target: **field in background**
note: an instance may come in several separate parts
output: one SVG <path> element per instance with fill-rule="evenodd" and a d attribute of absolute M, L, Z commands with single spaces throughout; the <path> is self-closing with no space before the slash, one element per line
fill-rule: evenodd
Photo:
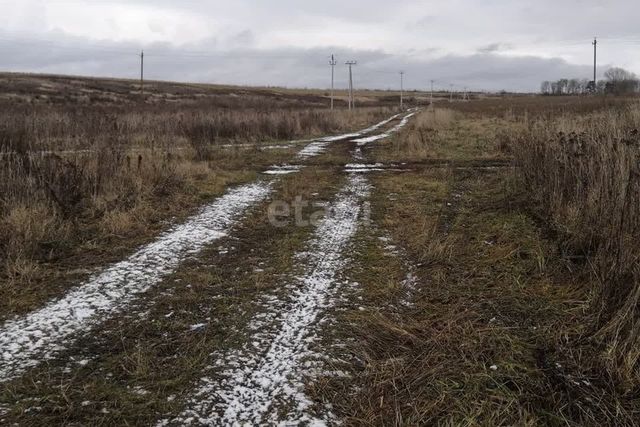
<path fill-rule="evenodd" d="M 7 100 L 17 103 L 40 103 L 93 105 L 103 103 L 109 104 L 138 103 L 143 99 L 150 104 L 175 103 L 191 103 L 207 99 L 217 102 L 224 106 L 225 98 L 255 97 L 275 101 L 289 101 L 298 108 L 304 105 L 310 107 L 328 107 L 330 95 L 328 90 L 230 86 L 224 85 L 179 83 L 159 81 L 145 81 L 144 95 L 140 94 L 140 80 L 108 79 L 47 75 L 39 75 L 8 73 L 0 73 L 0 101 Z M 399 104 L 399 94 L 394 91 L 366 90 L 357 90 L 357 101 L 369 106 Z M 348 92 L 344 90 L 336 90 L 337 106 L 347 107 Z M 428 95 L 423 92 L 408 92 L 406 96 L 416 96 L 424 98 Z"/>

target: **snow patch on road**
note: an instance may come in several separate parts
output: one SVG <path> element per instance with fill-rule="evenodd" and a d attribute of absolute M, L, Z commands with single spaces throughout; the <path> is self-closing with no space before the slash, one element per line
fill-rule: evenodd
<path fill-rule="evenodd" d="M 311 414 L 312 403 L 304 394 L 305 357 L 310 354 L 310 344 L 316 340 L 315 331 L 317 325 L 321 322 L 320 315 L 325 308 L 333 306 L 338 290 L 343 284 L 337 277 L 346 264 L 345 252 L 358 228 L 364 201 L 370 193 L 370 186 L 362 175 L 351 174 L 347 185 L 338 195 L 331 214 L 322 220 L 309 243 L 306 251 L 298 255 L 302 268 L 300 276 L 287 286 L 287 294 L 291 300 L 284 301 L 273 295 L 265 296 L 261 304 L 263 313 L 254 319 L 250 328 L 252 332 L 247 345 L 242 349 L 224 354 L 213 354 L 218 360 L 212 370 L 222 367 L 227 369 L 222 375 L 223 379 L 205 377 L 187 404 L 187 409 L 175 419 L 163 421 L 160 425 L 258 425 L 271 424 L 298 425 L 302 424 L 322 425 L 333 420 L 329 413 L 323 415 L 326 419 L 318 419 Z M 287 420 L 280 420 L 278 409 L 287 409 Z"/>
<path fill-rule="evenodd" d="M 250 207 L 267 198 L 272 191 L 272 182 L 258 182 L 234 189 L 204 208 L 199 214 L 164 234 L 154 242 L 144 247 L 127 259 L 108 268 L 65 296 L 26 316 L 8 321 L 0 327 L 0 383 L 16 377 L 45 360 L 51 359 L 68 345 L 75 337 L 125 309 L 138 295 L 146 291 L 174 271 L 186 257 L 196 254 L 209 244 L 225 235 Z"/>
<path fill-rule="evenodd" d="M 396 133 L 406 126 L 411 118 L 418 112 L 414 111 L 403 118 L 400 123 L 391 129 L 384 133 L 367 137 L 356 139 L 353 141 L 359 146 L 363 146 L 369 143 L 374 142 L 387 138 Z"/>
<path fill-rule="evenodd" d="M 368 169 L 383 168 L 385 167 L 385 165 L 381 163 L 369 164 L 363 164 L 357 163 L 359 164 L 351 163 L 353 164 L 349 164 L 345 165 L 345 169 L 350 170 Z"/>
<path fill-rule="evenodd" d="M 401 116 L 397 114 L 374 125 L 370 127 L 360 131 L 353 133 L 345 134 L 336 136 L 326 137 L 317 141 L 324 142 L 333 142 L 355 138 L 357 138 L 365 134 L 375 131 Z"/>
<path fill-rule="evenodd" d="M 397 164 L 393 164 L 387 165 L 380 163 L 374 164 L 347 164 L 345 167 L 345 173 L 357 173 L 380 172 L 388 171 L 399 172 L 405 172 L 411 169 L 406 169 L 400 168 Z"/>
<path fill-rule="evenodd" d="M 301 170 L 301 166 L 297 165 L 288 165 L 276 165 L 272 166 L 269 170 L 265 171 L 264 174 L 269 175 L 286 175 L 296 173 Z"/>
<path fill-rule="evenodd" d="M 301 160 L 305 160 L 312 157 L 317 156 L 325 152 L 330 143 L 329 141 L 315 141 L 308 145 L 302 150 L 298 153 L 297 158 Z"/>
<path fill-rule="evenodd" d="M 400 114 L 391 117 L 363 130 L 357 132 L 328 137 L 321 138 L 308 145 L 300 152 L 298 154 L 298 159 L 306 159 L 310 157 L 316 156 L 324 152 L 330 143 L 340 141 L 347 140 L 360 137 L 366 134 L 373 132 L 383 126 L 400 117 Z"/>

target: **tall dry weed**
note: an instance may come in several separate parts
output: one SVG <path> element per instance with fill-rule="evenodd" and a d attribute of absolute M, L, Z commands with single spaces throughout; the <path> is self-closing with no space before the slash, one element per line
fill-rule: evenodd
<path fill-rule="evenodd" d="M 221 153 L 220 143 L 242 143 L 292 139 L 347 130 L 362 127 L 388 115 L 391 110 L 384 108 L 365 108 L 352 112 L 332 112 L 318 108 L 317 101 L 284 97 L 248 95 L 242 96 L 221 95 L 214 98 L 185 100 L 175 104 L 125 104 L 101 103 L 81 105 L 75 103 L 23 105 L 11 105 L 0 102 L 0 186 L 0 266 L 0 278 L 12 271 L 26 271 L 41 261 L 63 256 L 84 241 L 94 241 L 111 236 L 143 234 L 158 205 L 177 204 L 196 182 L 206 180 L 207 189 L 221 191 L 229 180 L 227 169 L 236 167 L 238 176 L 245 174 L 254 153 Z"/>
<path fill-rule="evenodd" d="M 513 150 L 524 190 L 528 192 L 543 213 L 561 234 L 565 253 L 574 258 L 584 258 L 593 269 L 597 291 L 593 302 L 597 318 L 597 331 L 594 335 L 602 344 L 605 363 L 611 374 L 628 385 L 640 385 L 640 247 L 638 243 L 640 239 L 640 108 L 636 105 L 619 111 L 611 111 L 586 115 L 568 115 L 534 121 L 529 127 L 513 137 Z"/>

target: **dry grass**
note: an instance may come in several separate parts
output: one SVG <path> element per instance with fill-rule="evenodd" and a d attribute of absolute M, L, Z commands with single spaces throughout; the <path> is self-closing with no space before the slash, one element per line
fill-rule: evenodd
<path fill-rule="evenodd" d="M 349 378 L 323 377 L 309 386 L 317 401 L 331 402 L 336 414 L 351 425 L 638 425 L 638 388 L 627 378 L 623 362 L 632 362 L 637 348 L 619 346 L 626 337 L 621 333 L 617 348 L 611 345 L 611 330 L 594 328 L 593 301 L 602 301 L 602 296 L 594 291 L 592 271 L 604 259 L 614 260 L 617 249 L 585 253 L 584 242 L 594 243 L 615 216 L 602 206 L 599 215 L 587 216 L 599 198 L 592 194 L 571 205 L 582 186 L 601 192 L 605 202 L 625 212 L 623 223 L 634 229 L 637 200 L 638 189 L 633 187 L 633 197 L 625 190 L 630 170 L 638 163 L 634 142 L 629 143 L 630 128 L 615 131 L 623 123 L 635 123 L 621 105 L 605 113 L 578 99 L 574 115 L 551 121 L 545 119 L 559 104 L 535 103 L 538 115 L 504 113 L 510 106 L 502 104 L 502 113 L 443 113 L 444 120 L 419 120 L 391 143 L 381 143 L 372 153 L 376 159 L 410 160 L 422 153 L 429 158 L 470 160 L 475 156 L 516 156 L 520 175 L 516 180 L 510 168 L 455 167 L 463 162 L 450 161 L 450 168 L 430 169 L 428 161 L 414 171 L 376 178 L 373 208 L 374 228 L 361 232 L 349 277 L 361 285 L 348 296 L 351 304 L 346 312 L 336 313 L 338 326 L 327 332 L 327 342 L 348 342 L 345 352 L 337 351 L 335 371 L 348 371 Z M 594 137 L 589 154 L 555 167 L 573 149 L 558 147 L 557 123 L 564 123 L 565 134 L 591 123 Z M 432 152 L 421 151 L 419 126 L 437 128 L 456 136 L 467 146 L 459 149 L 454 136 L 447 140 L 432 138 Z M 408 293 L 402 286 L 407 270 L 403 257 L 416 266 L 416 290 Z M 591 169 L 587 165 L 598 165 L 601 185 L 579 174 Z M 478 135 L 486 138 L 491 150 L 478 150 L 468 145 Z M 391 234 L 393 244 L 405 250 L 389 254 L 388 242 L 377 237 Z M 558 215 L 553 217 L 536 208 L 550 204 L 556 206 Z M 631 238 L 614 242 L 635 254 Z M 636 306 L 633 297 L 614 310 Z M 595 289 L 613 284 L 601 277 Z M 630 354 L 614 363 L 616 354 L 631 350 Z M 539 153 L 544 153 L 550 169 L 543 168 Z M 600 223 L 575 222 L 603 216 Z M 617 167 L 606 167 L 597 159 L 606 159 Z M 601 123 L 615 117 L 616 126 Z M 551 193 L 555 188 L 565 188 L 565 192 Z M 402 156 L 406 146 L 412 155 Z M 605 134 L 613 143 L 602 142 Z M 624 319 L 633 325 L 634 317 Z M 629 331 L 616 325 L 616 331 Z"/>
<path fill-rule="evenodd" d="M 73 102 L 39 102 L 29 105 L 17 105 L 0 100 L 0 114 L 4 117 L 0 129 L 0 297 L 0 319 L 23 312 L 52 296 L 79 278 L 76 274 L 66 278 L 67 272 L 88 269 L 114 260 L 146 241 L 168 226 L 167 222 L 186 216 L 203 203 L 222 192 L 228 185 L 245 182 L 270 165 L 290 160 L 296 147 L 274 150 L 260 149 L 263 144 L 359 129 L 388 116 L 391 110 L 381 107 L 363 108 L 352 112 L 331 112 L 321 106 L 313 95 L 283 95 L 257 90 L 238 96 L 237 89 L 210 93 L 208 88 L 189 88 L 157 85 L 154 90 L 173 90 L 177 99 L 170 103 L 102 102 L 80 107 Z M 81 92 L 90 84 L 94 95 L 118 93 L 127 100 L 130 95 L 124 82 L 82 80 Z M 25 95 L 39 91 L 43 82 L 26 78 L 10 90 L 23 90 Z M 59 95 L 58 90 L 73 88 L 75 83 L 65 79 L 48 78 L 47 84 L 61 86 L 48 94 Z M 206 97 L 196 96 L 200 89 L 208 93 Z M 255 147 L 240 147 L 253 142 Z"/>
<path fill-rule="evenodd" d="M 89 105 L 138 104 L 144 103 L 153 105 L 172 104 L 195 104 L 204 101 L 223 102 L 230 105 L 244 106 L 247 99 L 277 101 L 299 109 L 302 103 L 309 107 L 329 107 L 329 91 L 314 89 L 264 87 L 246 87 L 227 85 L 199 84 L 189 84 L 165 81 L 146 81 L 144 97 L 140 92 L 140 80 L 110 79 L 84 77 L 11 73 L 0 73 L 0 102 L 9 101 L 14 105 L 27 104 Z M 395 106 L 399 104 L 399 93 L 395 91 L 356 90 L 358 106 Z M 347 90 L 336 90 L 336 106 L 347 109 Z M 405 99 L 410 103 L 413 96 L 425 99 L 425 94 L 408 92 Z"/>
<path fill-rule="evenodd" d="M 475 118 L 448 108 L 428 108 L 419 113 L 415 119 L 410 122 L 405 131 L 395 136 L 389 140 L 380 142 L 377 146 L 378 150 L 375 155 L 375 161 L 382 161 L 407 162 L 442 161 L 487 160 L 491 159 L 496 160 L 504 158 L 504 154 L 500 151 L 496 135 L 502 129 L 517 126 L 514 122 L 503 119 L 489 118 Z"/>
<path fill-rule="evenodd" d="M 512 96 L 484 98 L 473 102 L 460 102 L 448 104 L 449 108 L 463 113 L 468 116 L 476 118 L 498 118 L 510 120 L 526 121 L 529 117 L 533 118 L 542 117 L 553 118 L 567 113 L 574 114 L 586 114 L 600 111 L 615 110 L 624 107 L 636 99 L 632 97 L 594 96 L 561 96 L 555 97 L 527 96 Z"/>
<path fill-rule="evenodd" d="M 604 364 L 612 375 L 628 387 L 636 387 L 640 382 L 640 313 L 637 308 L 640 297 L 640 252 L 637 243 L 640 236 L 640 170 L 638 166 L 640 159 L 640 109 L 634 105 L 623 110 L 585 115 L 568 115 L 558 118 L 534 121 L 527 129 L 513 138 L 513 148 L 519 167 L 519 174 L 523 186 L 539 208 L 538 212 L 550 221 L 552 226 L 559 234 L 565 256 L 585 262 L 594 273 L 596 294 L 593 303 L 598 316 L 596 337 L 601 344 Z"/>
<path fill-rule="evenodd" d="M 378 240 L 374 229 L 362 232 L 351 275 L 362 287 L 353 297 L 352 309 L 339 315 L 339 330 L 330 332 L 340 342 L 347 342 L 348 363 L 335 368 L 351 372 L 349 379 L 327 378 L 313 388 L 318 400 L 331 401 L 338 415 L 349 425 L 633 425 L 637 415 L 634 398 L 617 392 L 604 374 L 580 363 L 566 337 L 584 333 L 585 292 L 567 275 L 561 259 L 555 256 L 552 242 L 545 241 L 533 220 L 508 202 L 511 193 L 504 186 L 508 172 L 457 171 L 452 175 L 444 173 L 407 174 L 376 179 L 379 195 L 374 201 L 374 220 L 393 236 L 393 243 L 405 249 L 409 261 L 417 264 L 418 282 L 407 307 L 402 301 L 407 297 L 398 284 L 407 272 Z M 457 194 L 463 194 L 459 205 L 450 206 Z M 342 352 L 335 360 L 346 360 Z"/>

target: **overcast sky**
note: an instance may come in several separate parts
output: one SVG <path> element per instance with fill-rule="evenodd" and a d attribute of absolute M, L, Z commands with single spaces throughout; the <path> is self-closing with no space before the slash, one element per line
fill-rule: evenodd
<path fill-rule="evenodd" d="M 400 79 L 398 71 L 406 70 L 406 87 L 426 89 L 432 78 L 440 88 L 454 84 L 457 89 L 537 91 L 541 81 L 569 77 L 589 78 L 592 73 L 593 52 L 591 42 L 594 35 L 600 36 L 599 53 L 600 75 L 610 66 L 620 66 L 640 74 L 640 2 L 633 0 L 438 0 L 244 0 L 0 0 L 0 70 L 126 77 L 135 77 L 139 72 L 139 50 L 144 48 L 147 78 L 216 83 L 326 88 L 331 84 L 328 56 L 337 55 L 336 86 L 345 88 L 347 72 L 344 62 L 351 59 L 359 61 L 354 73 L 356 87 L 398 88 Z"/>

